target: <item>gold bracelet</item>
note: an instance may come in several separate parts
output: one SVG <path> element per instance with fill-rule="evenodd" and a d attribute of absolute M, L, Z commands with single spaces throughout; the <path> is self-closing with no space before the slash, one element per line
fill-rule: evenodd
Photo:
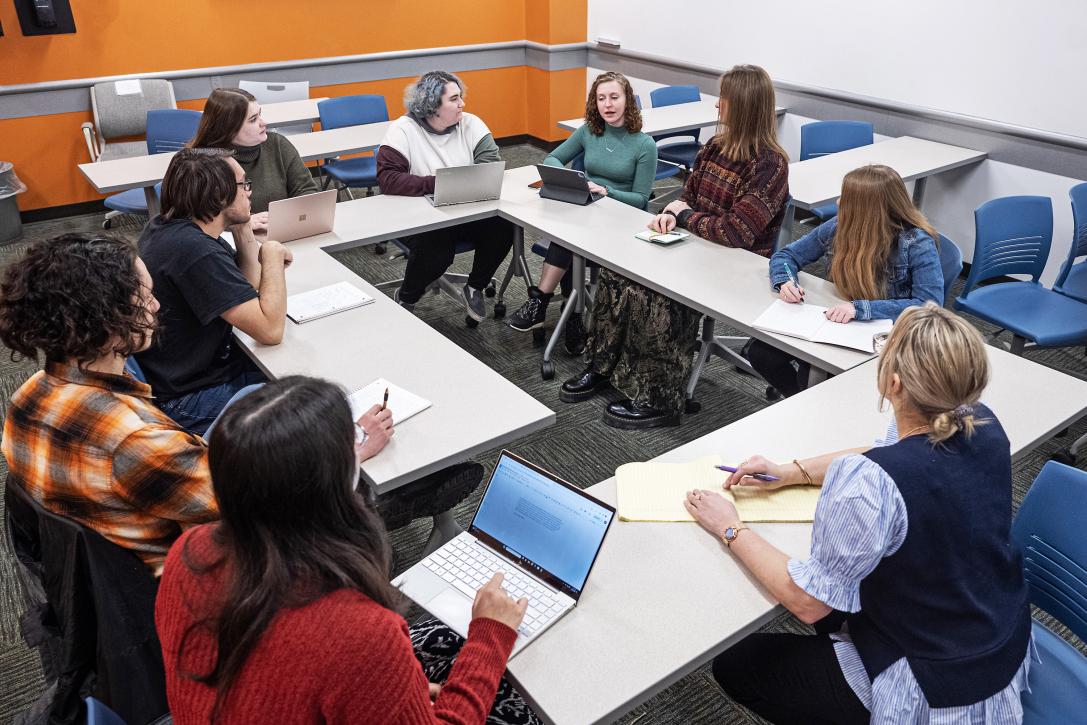
<path fill-rule="evenodd" d="M 803 475 L 805 479 L 806 485 L 814 485 L 814 481 L 809 473 L 801 463 L 797 459 L 793 459 L 793 463 L 797 466 Z"/>

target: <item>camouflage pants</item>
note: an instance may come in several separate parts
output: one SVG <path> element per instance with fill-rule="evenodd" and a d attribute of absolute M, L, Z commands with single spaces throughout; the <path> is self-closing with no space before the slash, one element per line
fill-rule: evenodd
<path fill-rule="evenodd" d="M 607 269 L 601 269 L 593 309 L 593 330 L 587 346 L 592 371 L 610 376 L 612 386 L 637 403 L 660 409 L 668 413 L 683 412 L 685 405 L 685 390 L 692 368 L 701 314 Z"/>

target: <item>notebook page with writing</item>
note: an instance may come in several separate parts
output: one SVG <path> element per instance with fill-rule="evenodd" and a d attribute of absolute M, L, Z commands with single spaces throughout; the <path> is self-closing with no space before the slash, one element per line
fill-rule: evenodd
<path fill-rule="evenodd" d="M 401 424 L 408 419 L 430 407 L 432 402 L 391 383 L 382 377 L 369 384 L 351 393 L 347 398 L 355 421 L 374 405 L 381 405 L 386 387 L 389 391 L 388 409 L 392 411 L 394 426 Z"/>
<path fill-rule="evenodd" d="M 289 296 L 287 302 L 287 316 L 295 322 L 299 324 L 371 303 L 375 300 L 348 282 L 342 281 L 334 284 Z"/>
<path fill-rule="evenodd" d="M 746 522 L 812 522 L 821 489 L 817 487 L 793 486 L 772 490 L 750 487 L 735 487 L 729 491 L 722 491 L 721 486 L 729 474 L 714 468 L 722 462 L 718 455 L 683 464 L 659 463 L 636 463 L 626 464 L 616 469 L 616 487 L 619 518 L 624 521 L 663 522 L 694 521 L 683 504 L 688 490 L 703 489 L 717 492 L 733 501 L 741 518 Z"/>

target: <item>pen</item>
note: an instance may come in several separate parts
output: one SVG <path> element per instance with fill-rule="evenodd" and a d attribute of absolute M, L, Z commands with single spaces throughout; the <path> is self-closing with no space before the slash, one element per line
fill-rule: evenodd
<path fill-rule="evenodd" d="M 785 270 L 787 273 L 790 281 L 793 283 L 801 297 L 801 301 L 803 301 L 804 294 L 799 284 L 799 282 L 788 263 L 784 263 Z"/>
<path fill-rule="evenodd" d="M 388 402 L 389 396 L 389 389 L 390 388 L 386 387 L 383 398 L 383 402 L 380 410 L 385 410 Z"/>
<path fill-rule="evenodd" d="M 766 482 L 772 482 L 779 481 L 779 478 L 768 474 L 754 473 L 756 474 L 745 474 L 758 480 Z M 732 473 L 736 473 L 738 469 L 733 467 L 722 465 L 716 466 L 716 468 L 720 470 Z"/>

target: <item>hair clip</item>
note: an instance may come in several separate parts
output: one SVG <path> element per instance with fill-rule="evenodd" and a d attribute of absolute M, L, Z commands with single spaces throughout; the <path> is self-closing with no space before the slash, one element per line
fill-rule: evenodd
<path fill-rule="evenodd" d="M 963 404 L 958 406 L 952 411 L 959 424 L 961 425 L 966 417 L 974 415 L 974 409 L 973 405 Z"/>

